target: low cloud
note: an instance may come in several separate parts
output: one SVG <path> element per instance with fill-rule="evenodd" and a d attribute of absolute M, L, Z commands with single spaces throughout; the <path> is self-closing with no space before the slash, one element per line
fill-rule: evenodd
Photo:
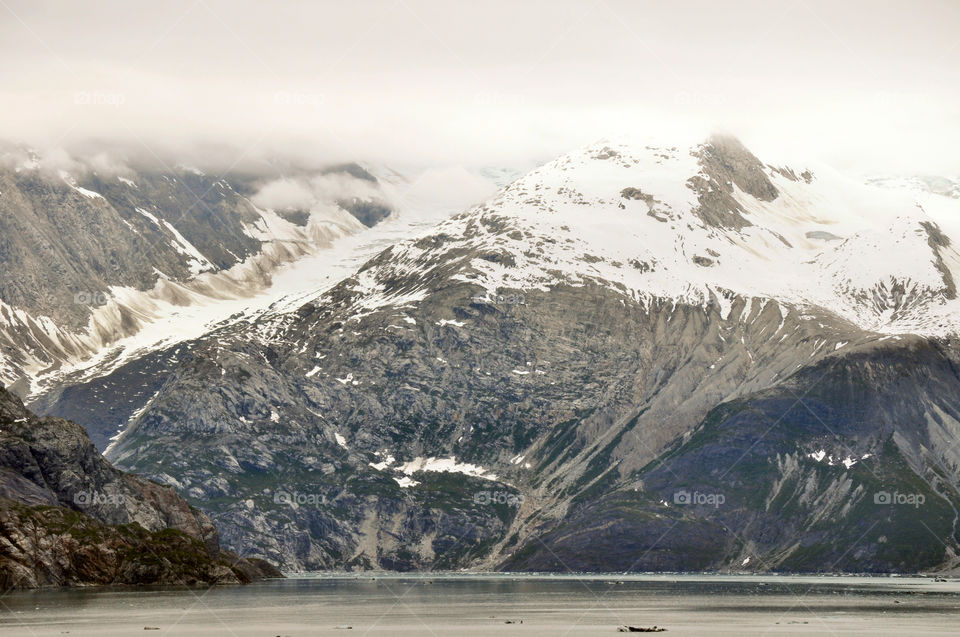
<path fill-rule="evenodd" d="M 209 173 L 277 174 L 277 165 L 310 169 L 350 161 L 425 167 L 460 165 L 472 170 L 487 166 L 526 168 L 604 136 L 657 134 L 666 129 L 709 132 L 719 128 L 738 134 L 751 149 L 797 147 L 798 154 L 865 171 L 919 171 L 955 173 L 960 134 L 960 83 L 956 82 L 956 35 L 960 5 L 932 0 L 915 3 L 837 2 L 703 4 L 695 11 L 665 3 L 639 3 L 626 0 L 467 4 L 422 0 L 361 4 L 299 4 L 283 8 L 241 0 L 173 1 L 131 8 L 120 0 L 90 3 L 7 0 L 0 9 L 0 57 L 13 61 L 0 74 L 0 138 L 23 141 L 42 150 L 65 149 L 72 158 L 105 153 L 110 160 L 101 170 L 119 170 L 113 165 L 196 166 Z M 277 188 L 276 197 L 297 197 L 295 188 Z"/>
<path fill-rule="evenodd" d="M 365 199 L 383 199 L 383 194 L 374 182 L 338 172 L 326 174 L 307 176 L 297 178 L 283 177 L 268 181 L 261 186 L 251 198 L 252 202 L 259 207 L 277 210 L 312 210 L 319 205 L 327 205 L 354 198 Z"/>
<path fill-rule="evenodd" d="M 303 181 L 283 178 L 272 181 L 261 187 L 251 199 L 254 204 L 262 208 L 267 208 L 277 210 L 310 210 L 316 201 L 316 194 Z"/>

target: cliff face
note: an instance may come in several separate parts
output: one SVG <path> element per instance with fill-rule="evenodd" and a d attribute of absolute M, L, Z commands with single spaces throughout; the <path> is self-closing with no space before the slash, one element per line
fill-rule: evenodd
<path fill-rule="evenodd" d="M 0 585 L 3 589 L 92 584 L 202 584 L 246 582 L 274 574 L 266 563 L 248 561 L 220 549 L 217 531 L 209 517 L 189 505 L 170 488 L 114 469 L 98 452 L 81 426 L 60 418 L 37 418 L 13 395 L 0 388 Z"/>

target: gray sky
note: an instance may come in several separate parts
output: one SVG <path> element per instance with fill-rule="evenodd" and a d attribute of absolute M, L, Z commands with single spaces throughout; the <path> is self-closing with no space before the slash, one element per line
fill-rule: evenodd
<path fill-rule="evenodd" d="M 719 130 L 735 133 L 764 158 L 819 158 L 853 170 L 960 173 L 960 1 L 913 2 L 792 0 L 788 2 L 494 1 L 361 0 L 350 2 L 260 2 L 232 1 L 100 2 L 0 0 L 0 136 L 46 147 L 87 148 L 118 144 L 129 152 L 224 165 L 276 155 L 322 162 L 356 159 L 394 163 L 527 166 L 601 137 L 627 132 L 679 138 Z"/>

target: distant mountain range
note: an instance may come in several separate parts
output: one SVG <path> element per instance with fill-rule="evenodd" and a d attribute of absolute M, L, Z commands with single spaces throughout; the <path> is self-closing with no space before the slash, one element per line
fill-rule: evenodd
<path fill-rule="evenodd" d="M 875 176 L 867 179 L 867 183 L 873 185 L 885 188 L 897 189 L 935 194 L 956 199 L 960 198 L 960 177 L 932 176 L 928 175 L 907 177 Z"/>
<path fill-rule="evenodd" d="M 227 548 L 296 569 L 430 569 L 912 572 L 953 568 L 960 546 L 956 517 L 960 498 L 960 307 L 955 282 L 960 273 L 960 202 L 937 182 L 857 184 L 824 166 L 769 166 L 732 137 L 715 137 L 690 147 L 604 141 L 565 155 L 512 182 L 489 201 L 389 245 L 336 284 L 186 339 L 141 352 L 81 376 L 64 376 L 31 397 L 33 409 L 81 422 L 114 465 L 171 486 L 214 520 Z"/>

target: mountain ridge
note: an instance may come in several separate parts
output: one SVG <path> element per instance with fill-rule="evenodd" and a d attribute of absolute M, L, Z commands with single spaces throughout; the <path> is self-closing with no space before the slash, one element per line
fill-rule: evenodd
<path fill-rule="evenodd" d="M 140 410 L 125 407 L 107 455 L 116 463 L 173 486 L 217 519 L 230 546 L 281 562 L 289 568 L 482 568 L 562 569 L 550 551 L 569 557 L 592 544 L 606 547 L 581 564 L 593 570 L 624 570 L 673 524 L 682 531 L 645 567 L 670 570 L 823 569 L 814 500 L 838 504 L 837 536 L 854 544 L 859 519 L 873 521 L 887 532 L 866 537 L 861 571 L 905 572 L 949 566 L 958 541 L 945 516 L 956 506 L 957 462 L 949 450 L 960 429 L 955 406 L 915 380 L 900 401 L 916 401 L 908 421 L 891 394 L 860 380 L 881 438 L 841 427 L 831 450 L 810 446 L 829 436 L 787 409 L 782 418 L 749 419 L 766 392 L 808 394 L 866 351 L 867 366 L 896 370 L 914 342 L 944 350 L 928 360 L 944 393 L 952 390 L 957 308 L 953 283 L 960 261 L 950 238 L 956 234 L 946 208 L 851 182 L 822 167 L 770 167 L 729 137 L 685 148 L 600 142 L 555 160 L 508 185 L 492 200 L 385 249 L 344 280 L 299 307 L 228 325 L 174 350 L 127 363 L 94 386 L 74 386 L 43 405 L 50 412 L 84 412 L 83 424 L 98 428 L 97 391 L 128 389 L 142 401 Z M 754 536 L 768 503 L 737 468 L 740 453 L 765 487 L 785 484 L 794 471 L 811 485 L 802 506 L 784 512 L 775 543 Z M 868 505 L 885 486 L 922 495 L 932 505 L 911 517 Z M 668 506 L 674 493 L 701 485 L 731 504 L 729 509 Z M 943 551 L 917 548 L 917 519 L 942 533 Z M 817 476 L 847 461 L 847 489 Z M 837 456 L 846 446 L 858 452 L 799 470 L 810 454 Z M 702 462 L 686 461 L 704 441 L 724 439 Z M 885 484 L 869 471 L 867 454 L 889 463 Z M 148 389 L 130 381 L 148 370 L 157 376 Z M 761 458 L 752 453 L 769 432 L 771 446 Z M 613 550 L 631 537 L 645 538 L 628 551 Z M 589 530 L 570 545 L 565 539 L 579 526 Z M 896 552 L 882 549 L 891 537 L 898 538 Z M 723 545 L 724 553 L 710 558 L 707 548 Z"/>
<path fill-rule="evenodd" d="M 272 274 L 280 267 L 329 247 L 337 239 L 354 234 L 390 214 L 390 207 L 379 198 L 379 182 L 353 163 L 321 173 L 344 183 L 339 188 L 349 190 L 349 183 L 360 183 L 350 201 L 315 203 L 312 210 L 273 210 L 255 205 L 251 200 L 260 182 L 241 176 L 211 177 L 194 168 L 142 169 L 69 163 L 66 169 L 32 151 L 9 149 L 0 159 L 0 229 L 5 237 L 0 254 L 6 267 L 0 277 L 0 381 L 24 395 L 32 393 L 31 381 L 38 375 L 83 361 L 120 339 L 131 336 L 157 318 L 175 313 L 178 307 L 251 296 L 269 286 Z"/>

